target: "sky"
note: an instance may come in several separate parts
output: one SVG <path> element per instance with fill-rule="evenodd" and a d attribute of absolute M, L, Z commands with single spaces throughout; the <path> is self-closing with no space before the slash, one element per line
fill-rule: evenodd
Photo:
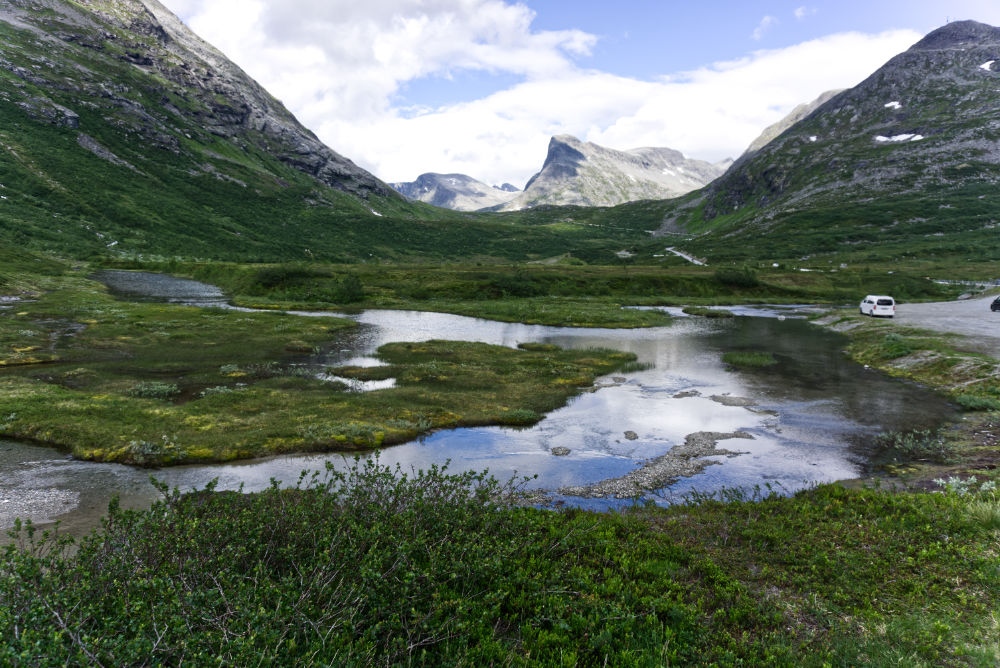
<path fill-rule="evenodd" d="M 512 183 L 520 188 L 542 166 L 550 137 L 564 133 L 611 148 L 668 147 L 710 162 L 737 157 L 764 128 L 825 91 L 854 86 L 927 33 L 949 21 L 972 19 L 1000 26 L 1000 0 L 803 0 L 781 1 L 727 0 L 208 0 L 160 0 L 202 38 L 214 45 L 280 100 L 327 145 L 387 182 L 411 181 L 424 172 L 463 173 L 490 184 Z"/>

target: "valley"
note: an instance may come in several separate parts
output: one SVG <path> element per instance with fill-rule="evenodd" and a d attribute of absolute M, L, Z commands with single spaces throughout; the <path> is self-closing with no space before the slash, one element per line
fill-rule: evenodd
<path fill-rule="evenodd" d="M 615 150 L 552 126 L 546 162 L 521 192 L 445 171 L 390 185 L 319 139 L 271 93 L 157 0 L 11 0 L 0 7 L 0 526 L 0 665 L 916 665 L 993 666 L 1000 660 L 1000 558 L 998 313 L 990 312 L 1000 255 L 996 185 L 1000 176 L 1000 29 L 973 21 L 949 21 L 853 86 L 827 92 L 766 129 L 736 161 L 698 161 L 670 148 Z M 892 294 L 899 308 L 892 320 L 861 317 L 856 304 L 866 294 Z M 415 104 L 401 116 L 438 113 Z"/>

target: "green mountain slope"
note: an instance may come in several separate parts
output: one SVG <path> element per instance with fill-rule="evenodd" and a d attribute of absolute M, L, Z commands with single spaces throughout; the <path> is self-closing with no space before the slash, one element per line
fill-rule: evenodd
<path fill-rule="evenodd" d="M 646 234 L 617 226 L 561 225 L 562 215 L 472 217 L 405 200 L 382 182 L 322 144 L 277 101 L 224 56 L 191 32 L 155 0 L 13 0 L 0 4 L 0 245 L 80 257 L 180 257 L 243 260 L 321 259 L 335 261 L 469 257 L 531 259 L 571 252 L 608 260 L 624 239 Z M 658 222 L 649 220 L 642 227 L 653 229 Z"/>
<path fill-rule="evenodd" d="M 1000 29 L 972 21 L 948 23 L 893 59 L 856 87 L 840 93 L 754 154 L 741 158 L 720 178 L 699 192 L 676 202 L 660 231 L 708 233 L 688 245 L 693 252 L 715 259 L 794 258 L 824 254 L 867 260 L 900 260 L 932 254 L 963 259 L 995 259 L 999 248 L 995 226 L 1000 213 L 996 187 L 1000 174 Z"/>

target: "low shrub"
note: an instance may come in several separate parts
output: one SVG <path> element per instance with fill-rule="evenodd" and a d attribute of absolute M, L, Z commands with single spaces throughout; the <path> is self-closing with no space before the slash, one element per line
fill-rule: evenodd
<path fill-rule="evenodd" d="M 894 461 L 916 461 L 920 460 L 938 463 L 947 463 L 952 462 L 956 454 L 956 446 L 930 430 L 915 430 L 903 432 L 890 432 L 878 435 L 875 440 L 876 453 L 879 459 L 886 459 Z"/>
<path fill-rule="evenodd" d="M 180 390 L 177 384 L 157 381 L 144 381 L 135 384 L 128 392 L 129 395 L 134 397 L 156 399 L 168 399 L 178 394 Z"/>
<path fill-rule="evenodd" d="M 896 333 L 890 333 L 885 335 L 882 344 L 885 356 L 889 359 L 893 359 L 905 356 L 913 353 L 913 348 L 911 348 L 906 339 L 902 336 Z"/>
<path fill-rule="evenodd" d="M 953 396 L 954 400 L 963 410 L 970 411 L 993 411 L 1000 410 L 1000 399 L 991 397 L 968 393 L 960 393 Z"/>
<path fill-rule="evenodd" d="M 715 280 L 724 285 L 732 287 L 747 288 L 756 287 L 760 285 L 760 281 L 755 270 L 747 265 L 742 267 L 724 268 L 717 269 L 714 273 Z"/>

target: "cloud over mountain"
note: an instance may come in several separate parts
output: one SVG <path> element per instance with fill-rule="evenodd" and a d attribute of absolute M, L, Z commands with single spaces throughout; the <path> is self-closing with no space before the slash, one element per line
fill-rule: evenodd
<path fill-rule="evenodd" d="M 786 115 L 794 106 L 829 89 L 854 85 L 881 63 L 919 39 L 918 32 L 899 30 L 876 34 L 842 33 L 780 49 L 758 51 L 738 60 L 718 62 L 693 70 L 643 80 L 586 67 L 588 55 L 602 38 L 580 30 L 542 30 L 534 27 L 535 13 L 526 6 L 494 0 L 419 0 L 357 2 L 302 0 L 166 0 L 193 29 L 221 49 L 272 92 L 327 143 L 339 148 L 385 180 L 403 181 L 428 170 L 474 174 L 486 181 L 524 183 L 544 157 L 542 149 L 552 135 L 571 134 L 584 140 L 612 146 L 672 146 L 692 157 L 714 161 L 739 154 L 761 129 Z M 484 83 L 476 96 L 433 107 L 411 105 L 404 96 L 408 86 L 466 75 Z"/>

